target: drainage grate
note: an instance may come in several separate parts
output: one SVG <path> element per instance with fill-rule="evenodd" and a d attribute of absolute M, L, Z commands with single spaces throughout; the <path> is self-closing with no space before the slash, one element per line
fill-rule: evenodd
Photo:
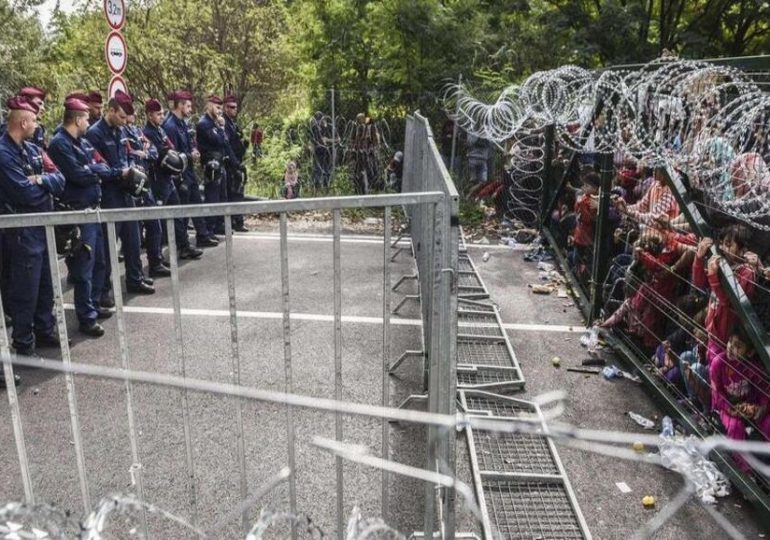
<path fill-rule="evenodd" d="M 570 539 L 583 540 L 585 536 L 573 509 L 568 492 L 562 485 L 530 482 L 523 483 L 501 480 L 485 482 L 484 493 L 491 522 L 501 537 L 506 538 L 537 539 Z"/>

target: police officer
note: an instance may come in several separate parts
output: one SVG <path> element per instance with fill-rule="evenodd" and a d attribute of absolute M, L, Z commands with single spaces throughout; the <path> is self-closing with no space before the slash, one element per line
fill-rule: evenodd
<path fill-rule="evenodd" d="M 8 306 L 13 323 L 12 344 L 18 355 L 34 356 L 36 347 L 58 347 L 60 343 L 55 328 L 55 319 L 53 315 L 53 291 L 48 260 L 45 229 L 41 227 L 22 227 L 6 231 L 4 235 L 6 253 L 10 260 L 8 283 Z M 6 103 L 9 113 L 6 133 L 0 137 L 0 204 L 10 212 L 17 213 L 47 212 L 53 209 L 52 196 L 63 192 L 65 180 L 59 171 L 44 173 L 42 152 L 39 147 L 28 142 L 36 131 L 39 110 L 34 104 L 16 95 Z"/>
<path fill-rule="evenodd" d="M 94 149 L 84 136 L 89 129 L 88 118 L 89 109 L 87 104 L 77 99 L 67 99 L 65 103 L 61 130 L 50 140 L 49 155 L 66 179 L 64 191 L 60 198 L 63 203 L 75 210 L 96 209 L 100 207 L 102 193 L 100 177 L 109 175 L 109 168 L 105 163 L 96 161 Z M 80 333 L 98 338 L 104 334 L 104 329 L 96 320 L 111 317 L 111 311 L 98 305 L 104 285 L 106 268 L 102 227 L 97 223 L 78 225 L 80 239 L 71 246 L 71 251 L 66 260 L 71 280 L 74 286 L 74 302 Z"/>
<path fill-rule="evenodd" d="M 184 90 L 178 90 L 167 97 L 173 98 L 171 102 L 173 107 L 170 113 L 163 122 L 162 126 L 170 140 L 175 150 L 186 157 L 190 165 L 185 170 L 178 191 L 181 204 L 202 204 L 202 199 L 192 163 L 200 159 L 200 155 L 194 144 L 192 134 L 187 122 L 192 112 L 192 94 Z M 212 247 L 218 245 L 218 239 L 208 227 L 204 218 L 193 218 L 196 234 L 196 244 L 198 248 L 205 247 Z"/>
<path fill-rule="evenodd" d="M 107 208 L 135 208 L 134 196 L 141 195 L 143 188 L 143 174 L 133 168 L 126 148 L 124 128 L 127 116 L 134 113 L 131 97 L 119 91 L 108 101 L 106 114 L 88 129 L 86 137 L 110 168 L 106 172 L 98 173 L 102 181 L 102 207 Z M 129 292 L 140 294 L 154 294 L 154 288 L 146 282 L 142 272 L 140 253 L 139 226 L 137 222 L 119 222 L 115 224 L 116 232 L 120 238 L 126 267 L 126 287 Z M 112 269 L 110 263 L 108 239 L 104 233 L 106 263 L 105 282 L 99 303 L 104 307 L 114 307 L 114 301 L 110 297 L 111 286 L 110 279 Z"/>
<path fill-rule="evenodd" d="M 175 151 L 172 143 L 161 125 L 163 118 L 162 106 L 157 99 L 149 99 L 145 104 L 146 123 L 142 133 L 152 146 L 156 157 L 149 165 L 151 184 L 155 199 L 159 205 L 179 205 L 180 201 L 176 187 L 181 183 L 185 169 L 192 166 L 188 157 Z M 174 219 L 175 236 L 179 257 L 183 259 L 199 259 L 203 252 L 199 249 L 191 247 L 184 220 L 180 219 Z M 178 162 L 173 160 L 170 151 L 178 158 Z"/>
<path fill-rule="evenodd" d="M 141 222 L 144 233 L 144 242 L 149 264 L 149 275 L 154 278 L 159 277 L 167 277 L 171 275 L 170 269 L 162 254 L 162 227 L 159 219 L 148 219 Z M 133 114 L 127 116 L 127 121 L 125 129 L 130 158 L 134 161 L 135 166 L 140 167 L 148 175 L 150 164 L 156 160 L 158 156 L 157 151 L 144 136 L 140 127 L 136 125 L 136 118 Z M 137 206 L 152 207 L 157 205 L 155 198 L 151 189 L 147 189 L 142 195 L 136 199 Z"/>
<path fill-rule="evenodd" d="M 35 105 L 38 109 L 38 125 L 33 136 L 29 141 L 42 149 L 46 150 L 45 132 L 45 128 L 40 122 L 45 110 L 45 100 L 46 94 L 44 90 L 34 86 L 28 86 L 23 88 L 18 92 L 18 96 L 23 97 Z"/>
<path fill-rule="evenodd" d="M 228 187 L 227 194 L 228 200 L 232 202 L 239 202 L 244 200 L 244 191 L 247 178 L 246 174 L 245 161 L 249 141 L 245 139 L 241 128 L 236 121 L 238 113 L 238 102 L 235 96 L 229 94 L 224 101 L 225 125 L 225 132 L 229 146 L 235 159 L 227 164 L 227 174 Z M 232 215 L 233 230 L 240 232 L 249 232 L 244 223 L 244 215 Z"/>
<path fill-rule="evenodd" d="M 230 163 L 238 163 L 227 141 L 224 129 L 224 119 L 222 115 L 223 100 L 215 95 L 210 95 L 207 101 L 205 114 L 201 116 L 196 126 L 196 137 L 204 171 L 204 191 L 206 203 L 212 203 L 227 202 L 227 176 L 226 169 Z M 217 234 L 224 234 L 224 219 L 220 216 L 216 216 L 207 219 L 207 226 Z"/>
<path fill-rule="evenodd" d="M 88 93 L 86 102 L 89 108 L 89 125 L 92 126 L 102 118 L 103 99 L 101 93 L 98 91 L 92 91 Z"/>

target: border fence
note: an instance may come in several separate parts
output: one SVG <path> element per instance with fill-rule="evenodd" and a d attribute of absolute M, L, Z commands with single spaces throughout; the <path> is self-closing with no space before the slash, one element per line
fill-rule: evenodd
<path fill-rule="evenodd" d="M 540 221 L 542 235 L 553 250 L 572 287 L 579 308 L 589 324 L 601 317 L 606 303 L 612 292 L 604 287 L 610 274 L 611 258 L 610 210 L 613 181 L 617 172 L 611 153 L 583 153 L 559 149 L 552 125 L 545 125 L 542 153 L 546 156 L 542 172 L 543 188 Z M 628 331 L 615 328 L 602 333 L 612 347 L 634 368 L 658 402 L 681 422 L 687 431 L 704 438 L 722 429 L 687 399 L 661 374 Z M 575 189 L 580 160 L 593 161 L 600 178 L 600 182 L 592 252 L 583 260 L 568 260 L 568 233 L 551 216 L 561 203 L 562 194 L 568 189 Z M 766 370 L 770 373 L 770 338 L 749 299 L 739 284 L 731 267 L 722 259 L 719 266 L 720 280 L 731 307 L 752 342 L 753 347 Z M 717 227 L 712 220 L 706 218 L 709 208 L 687 185 L 687 180 L 669 164 L 664 164 L 662 169 L 666 184 L 674 196 L 689 230 L 701 238 L 713 235 Z M 733 454 L 723 450 L 713 450 L 710 456 L 765 519 L 770 518 L 770 486 L 759 474 L 753 479 L 737 467 Z M 709 61 L 753 70 L 763 69 L 763 76 L 767 73 L 767 56 Z M 578 138 L 582 146 L 594 130 L 594 120 L 601 115 L 602 103 L 599 99 L 594 105 L 592 116 L 581 128 Z M 619 66 L 611 69 L 634 68 L 640 66 Z M 716 248 L 712 247 L 709 253 L 718 254 Z M 757 84 L 766 85 L 766 80 L 760 79 Z M 627 238 L 622 243 L 630 244 Z"/>
<path fill-rule="evenodd" d="M 247 459 L 260 459 L 245 450 L 243 405 L 247 399 L 285 404 L 289 500 L 286 512 L 297 516 L 296 467 L 298 442 L 295 436 L 294 420 L 298 406 L 334 414 L 336 443 L 342 443 L 345 415 L 368 416 L 382 421 L 382 460 L 388 460 L 388 421 L 420 418 L 428 430 L 427 470 L 453 475 L 455 428 L 424 420 L 418 413 L 389 408 L 391 285 L 391 208 L 404 206 L 412 217 L 412 231 L 420 283 L 426 364 L 427 418 L 436 413 L 450 416 L 455 412 L 454 337 L 456 330 L 457 194 L 425 131 L 413 133 L 411 192 L 397 195 L 362 196 L 113 210 L 0 216 L 0 228 L 45 227 L 58 335 L 60 339 L 62 363 L 11 356 L 3 313 L 0 307 L 0 349 L 6 381 L 14 380 L 14 364 L 63 371 L 82 508 L 89 513 L 95 500 L 107 494 L 92 491 L 89 464 L 85 453 L 77 398 L 87 376 L 123 380 L 130 446 L 122 458 L 132 473 L 131 495 L 143 502 L 145 477 L 153 472 L 142 466 L 142 450 L 138 434 L 135 389 L 146 382 L 178 388 L 184 426 L 186 477 L 176 481 L 186 483 L 186 512 L 196 522 L 196 498 L 202 489 L 196 471 L 192 439 L 196 419 L 191 417 L 187 395 L 190 391 L 224 393 L 235 398 L 236 441 L 243 533 L 249 530 L 251 505 L 255 502 L 246 480 Z M 283 320 L 284 395 L 242 386 L 238 303 L 234 272 L 234 249 L 231 219 L 225 219 L 225 260 L 229 306 L 231 383 L 224 386 L 188 378 L 180 301 L 180 283 L 173 224 L 174 218 L 225 216 L 242 214 L 278 214 L 280 218 L 280 259 Z M 112 268 L 119 269 L 116 223 L 151 219 L 165 220 L 170 258 L 174 329 L 174 375 L 149 374 L 132 369 L 132 359 L 137 350 L 129 342 L 120 272 L 112 272 L 120 361 L 119 371 L 103 366 L 87 366 L 73 362 L 68 337 L 54 228 L 58 226 L 100 222 L 106 229 Z M 384 208 L 382 367 L 382 401 L 380 407 L 342 402 L 341 231 L 341 211 L 353 208 Z M 308 210 L 331 211 L 333 216 L 334 364 L 334 401 L 294 395 L 287 215 Z M 34 471 L 28 455 L 23 408 L 13 384 L 8 385 L 7 394 L 24 499 L 29 506 L 37 503 L 35 483 L 55 480 L 38 477 L 42 471 Z M 425 535 L 431 538 L 436 527 L 443 531 L 453 531 L 454 495 L 451 486 L 437 490 L 437 483 L 429 477 L 425 485 Z M 343 510 L 345 494 L 341 453 L 336 454 L 336 536 L 341 539 L 345 533 Z M 382 468 L 382 517 L 388 519 L 389 468 Z M 144 509 L 139 530 L 147 536 L 149 523 Z M 126 490 L 122 481 L 112 487 L 114 491 Z M 298 537 L 297 525 L 292 524 L 292 538 Z M 437 492 L 441 496 L 438 509 L 434 503 Z"/>

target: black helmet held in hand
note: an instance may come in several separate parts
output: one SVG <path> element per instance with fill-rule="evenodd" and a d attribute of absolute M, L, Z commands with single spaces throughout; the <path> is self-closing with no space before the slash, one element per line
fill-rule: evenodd
<path fill-rule="evenodd" d="M 140 197 L 149 190 L 147 189 L 148 177 L 139 169 L 135 167 L 130 168 L 128 173 L 122 180 L 122 189 L 134 197 Z"/>
<path fill-rule="evenodd" d="M 158 160 L 157 162 L 158 166 L 163 173 L 174 176 L 182 174 L 188 166 L 187 156 L 169 148 L 163 148 L 159 154 Z"/>

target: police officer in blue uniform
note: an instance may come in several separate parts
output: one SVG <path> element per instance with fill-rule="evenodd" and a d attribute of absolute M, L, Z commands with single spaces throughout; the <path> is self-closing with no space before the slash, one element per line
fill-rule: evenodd
<path fill-rule="evenodd" d="M 93 125 L 102 118 L 103 99 L 100 91 L 92 91 L 88 93 L 86 101 L 89 107 L 89 125 Z"/>
<path fill-rule="evenodd" d="M 156 157 L 149 165 L 149 169 L 152 190 L 158 205 L 179 205 L 180 201 L 176 186 L 181 184 L 185 168 L 193 166 L 187 156 L 176 151 L 172 143 L 162 126 L 163 116 L 162 106 L 157 99 L 149 99 L 145 104 L 146 123 L 142 133 L 152 146 Z M 199 259 L 203 252 L 199 249 L 191 247 L 184 220 L 174 219 L 175 237 L 179 257 L 183 259 Z"/>
<path fill-rule="evenodd" d="M 18 355 L 34 356 L 36 347 L 56 347 L 60 345 L 53 314 L 53 291 L 48 260 L 45 231 L 43 227 L 24 227 L 5 231 L 4 237 L 6 254 L 10 260 L 8 283 L 8 306 L 13 323 L 12 344 Z M 60 194 L 64 188 L 65 180 L 60 171 L 44 172 L 42 150 L 28 141 L 36 132 L 39 109 L 32 103 L 17 95 L 6 102 L 9 112 L 6 132 L 0 138 L 0 203 L 7 212 L 19 214 L 51 211 L 53 207 L 52 196 Z"/>
<path fill-rule="evenodd" d="M 169 264 L 162 256 L 162 227 L 159 219 L 142 220 L 141 225 L 144 231 L 144 242 L 149 264 L 149 275 L 154 278 L 161 277 L 167 277 L 171 275 Z M 141 128 L 135 124 L 135 115 L 128 115 L 125 129 L 130 158 L 134 161 L 135 166 L 141 167 L 144 172 L 149 175 L 150 164 L 156 160 L 158 156 L 157 151 L 144 136 Z M 155 198 L 151 189 L 147 189 L 136 201 L 137 206 L 152 207 L 157 205 Z"/>
<path fill-rule="evenodd" d="M 189 91 L 179 90 L 169 95 L 173 108 L 164 121 L 162 126 L 177 152 L 186 156 L 189 165 L 183 173 L 183 179 L 179 186 L 178 192 L 181 204 L 202 204 L 202 199 L 192 163 L 199 160 L 200 155 L 194 143 L 192 134 L 187 122 L 192 112 L 192 95 Z M 196 247 L 212 247 L 218 245 L 218 239 L 207 226 L 205 219 L 201 218 L 194 218 L 193 222 L 196 230 Z"/>
<path fill-rule="evenodd" d="M 48 153 L 67 181 L 60 200 L 72 210 L 99 209 L 102 195 L 100 176 L 109 176 L 109 168 L 105 163 L 96 161 L 94 149 L 84 136 L 88 130 L 88 104 L 76 99 L 67 99 L 64 104 L 64 114 L 61 128 L 50 141 Z M 77 226 L 79 233 L 77 240 L 71 246 L 71 251 L 66 259 L 70 277 L 74 287 L 74 302 L 80 333 L 98 338 L 104 334 L 104 329 L 96 320 L 111 317 L 111 311 L 98 305 L 104 285 L 106 268 L 102 227 L 97 222 Z"/>
<path fill-rule="evenodd" d="M 204 191 L 206 203 L 227 202 L 227 176 L 226 169 L 230 163 L 237 162 L 227 141 L 224 129 L 224 119 L 222 115 L 223 100 L 215 95 L 210 95 L 207 101 L 205 114 L 201 116 L 196 126 L 196 137 L 201 156 L 204 173 Z M 224 234 L 224 220 L 222 216 L 207 218 L 207 226 L 217 234 Z"/>
<path fill-rule="evenodd" d="M 17 95 L 26 99 L 38 108 L 38 126 L 29 142 L 31 142 L 44 150 L 46 149 L 45 132 L 45 128 L 40 122 L 45 110 L 45 100 L 46 94 L 44 90 L 34 86 L 28 86 L 21 89 Z"/>
<path fill-rule="evenodd" d="M 124 128 L 128 114 L 134 113 L 131 97 L 119 91 L 108 101 L 106 114 L 88 129 L 86 137 L 109 167 L 107 172 L 98 173 L 102 181 L 102 208 L 135 208 L 134 196 L 140 196 L 143 191 L 146 177 L 132 166 L 125 143 Z M 128 292 L 140 294 L 153 294 L 156 290 L 144 280 L 140 255 L 139 226 L 137 222 L 119 222 L 115 224 L 116 232 L 120 238 L 126 267 L 126 287 Z M 103 307 L 114 307 L 114 301 L 110 298 L 111 284 L 111 268 L 107 234 L 104 233 L 106 262 L 105 282 L 102 292 L 100 303 Z"/>
<path fill-rule="evenodd" d="M 245 157 L 247 152 L 248 142 L 244 137 L 241 129 L 236 121 L 238 113 L 238 102 L 236 96 L 228 95 L 224 101 L 225 134 L 232 153 L 235 159 L 227 164 L 227 197 L 230 202 L 239 202 L 244 200 L 246 179 Z M 233 230 L 240 232 L 249 232 L 244 223 L 244 215 L 232 215 Z"/>

